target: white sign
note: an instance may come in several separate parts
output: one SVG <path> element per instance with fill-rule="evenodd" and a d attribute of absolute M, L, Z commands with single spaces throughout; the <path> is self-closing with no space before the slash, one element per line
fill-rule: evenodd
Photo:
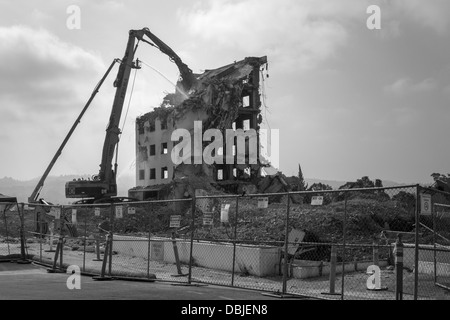
<path fill-rule="evenodd" d="M 311 205 L 314 205 L 319 206 L 323 204 L 323 196 L 313 196 L 311 201 Z"/>
<path fill-rule="evenodd" d="M 128 214 L 135 214 L 136 212 L 136 208 L 134 207 L 128 207 Z"/>
<path fill-rule="evenodd" d="M 95 215 L 96 216 L 100 216 L 101 210 L 100 212 L 100 208 L 96 208 L 94 209 Z"/>
<path fill-rule="evenodd" d="M 77 224 L 77 211 L 76 209 L 72 209 L 72 224 Z"/>
<path fill-rule="evenodd" d="M 222 204 L 221 207 L 221 222 L 225 223 L 229 221 L 229 212 L 230 204 Z"/>
<path fill-rule="evenodd" d="M 265 198 L 258 198 L 258 208 L 262 209 L 264 208 L 268 208 L 268 203 L 269 201 L 267 197 L 263 197 Z"/>
<path fill-rule="evenodd" d="M 123 218 L 123 207 L 121 206 L 116 206 L 115 209 L 116 218 L 119 219 Z"/>
<path fill-rule="evenodd" d="M 432 209 L 431 199 L 431 195 L 429 194 L 421 194 L 421 214 L 424 215 L 431 215 Z"/>
<path fill-rule="evenodd" d="M 56 220 L 61 218 L 61 209 L 58 207 L 52 207 L 50 210 L 50 215 L 54 216 Z"/>
<path fill-rule="evenodd" d="M 203 225 L 207 225 L 212 226 L 213 224 L 213 217 L 212 213 L 206 213 L 205 215 L 204 213 L 203 220 Z"/>
<path fill-rule="evenodd" d="M 181 219 L 181 215 L 171 215 L 170 218 L 170 226 L 168 227 L 173 228 L 179 228 L 180 226 Z"/>

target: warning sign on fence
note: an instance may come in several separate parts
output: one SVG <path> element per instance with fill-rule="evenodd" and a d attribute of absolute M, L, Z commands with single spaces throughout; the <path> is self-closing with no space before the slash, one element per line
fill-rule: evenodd
<path fill-rule="evenodd" d="M 136 208 L 134 207 L 128 207 L 128 214 L 135 214 L 136 212 Z"/>
<path fill-rule="evenodd" d="M 77 224 L 77 211 L 76 209 L 72 209 L 72 224 Z"/>
<path fill-rule="evenodd" d="M 262 209 L 267 208 L 268 208 L 268 203 L 269 201 L 267 197 L 261 197 L 263 198 L 258 198 L 258 208 Z"/>
<path fill-rule="evenodd" d="M 115 208 L 116 218 L 119 219 L 123 218 L 123 207 L 121 206 L 116 206 Z"/>
<path fill-rule="evenodd" d="M 323 196 L 313 196 L 311 200 L 311 205 L 314 205 L 319 206 L 323 204 Z"/>
<path fill-rule="evenodd" d="M 221 222 L 225 223 L 229 221 L 229 212 L 230 204 L 222 204 L 221 207 Z"/>
<path fill-rule="evenodd" d="M 181 219 L 181 215 L 171 215 L 170 218 L 170 226 L 168 227 L 173 228 L 179 228 L 180 226 Z"/>
<path fill-rule="evenodd" d="M 432 210 L 431 195 L 429 194 L 421 194 L 421 214 L 424 215 L 431 215 Z"/>
<path fill-rule="evenodd" d="M 213 224 L 213 214 L 211 213 L 206 213 L 205 215 L 204 213 L 203 220 L 203 225 L 207 225 L 212 226 Z"/>
<path fill-rule="evenodd" d="M 164 260 L 164 242 L 151 242 L 151 260 L 162 261 Z"/>
<path fill-rule="evenodd" d="M 52 207 L 49 214 L 55 217 L 55 219 L 60 219 L 61 215 L 61 209 L 58 207 Z"/>
<path fill-rule="evenodd" d="M 100 208 L 95 208 L 94 211 L 95 216 L 100 216 L 100 211 L 101 213 Z"/>

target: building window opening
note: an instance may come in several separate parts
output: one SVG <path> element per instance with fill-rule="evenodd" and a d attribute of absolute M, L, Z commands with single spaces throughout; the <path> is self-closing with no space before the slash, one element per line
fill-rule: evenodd
<path fill-rule="evenodd" d="M 163 167 L 162 169 L 161 167 L 161 179 L 168 179 L 168 169 L 167 167 Z"/>
<path fill-rule="evenodd" d="M 144 180 L 145 178 L 145 170 L 139 170 L 139 180 Z"/>
<path fill-rule="evenodd" d="M 161 120 L 161 130 L 166 130 L 167 128 L 167 119 L 163 119 L 165 120 Z"/>
<path fill-rule="evenodd" d="M 155 156 L 156 152 L 156 150 L 155 145 L 150 145 L 150 156 Z"/>
<path fill-rule="evenodd" d="M 250 97 L 248 96 L 244 96 L 242 100 L 243 106 L 245 108 L 250 106 Z"/>
<path fill-rule="evenodd" d="M 154 169 L 150 169 L 150 180 L 155 180 L 156 178 L 156 169 L 152 168 Z"/>
<path fill-rule="evenodd" d="M 166 143 L 162 143 L 161 148 L 161 154 L 167 154 L 168 152 L 168 144 Z"/>
<path fill-rule="evenodd" d="M 220 181 L 224 180 L 223 179 L 223 169 L 218 169 L 217 174 L 217 179 Z"/>
<path fill-rule="evenodd" d="M 244 120 L 243 123 L 243 128 L 245 131 L 250 130 L 250 120 Z"/>

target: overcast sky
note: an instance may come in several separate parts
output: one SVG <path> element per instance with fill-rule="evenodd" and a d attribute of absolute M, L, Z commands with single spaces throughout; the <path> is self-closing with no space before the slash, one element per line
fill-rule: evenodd
<path fill-rule="evenodd" d="M 449 173 L 450 169 L 449 127 L 450 121 L 450 1 L 444 0 L 327 0 L 239 0 L 189 1 L 185 0 L 73 1 L 54 0 L 0 1 L 0 175 L 25 180 L 41 176 L 98 82 L 114 58 L 122 58 L 130 29 L 148 28 L 175 51 L 194 72 L 219 67 L 249 56 L 268 56 L 270 77 L 264 80 L 265 104 L 263 110 L 264 126 L 281 130 L 280 169 L 287 175 L 296 174 L 300 163 L 306 178 L 353 181 L 364 176 L 405 183 L 430 182 L 432 172 Z M 142 42 L 136 55 L 148 65 L 138 72 L 129 111 L 125 119 L 130 94 L 128 94 L 122 119 L 125 125 L 119 148 L 119 177 L 134 177 L 135 141 L 134 123 L 137 116 L 147 113 L 160 104 L 165 93 L 173 92 L 179 69 L 163 54 Z M 82 120 L 50 174 L 98 174 L 104 136 L 114 95 L 113 81 L 117 71 L 116 67 Z M 369 5 L 378 5 L 381 10 L 381 29 L 369 30 L 367 25 Z M 66 23 L 74 21 L 70 5 L 80 8 L 80 29 L 70 29 Z"/>

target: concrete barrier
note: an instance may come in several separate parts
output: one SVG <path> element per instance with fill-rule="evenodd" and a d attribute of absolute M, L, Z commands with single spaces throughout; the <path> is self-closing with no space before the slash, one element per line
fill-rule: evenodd
<path fill-rule="evenodd" d="M 291 276 L 295 278 L 301 279 L 317 277 L 324 276 L 328 276 L 330 273 L 330 263 L 326 262 L 303 260 L 295 260 L 292 264 L 291 270 L 292 270 Z M 371 265 L 373 265 L 373 261 L 356 261 L 358 262 L 345 263 L 344 268 L 345 272 L 365 271 Z M 337 262 L 336 267 L 336 274 L 342 274 L 343 267 L 341 262 Z M 386 260 L 379 260 L 379 266 L 384 267 L 388 265 Z"/>
<path fill-rule="evenodd" d="M 258 276 L 264 276 L 275 275 L 277 270 L 276 267 L 280 259 L 280 247 L 253 245 L 248 245 L 236 244 L 235 272 Z M 194 265 L 207 268 L 225 271 L 232 271 L 233 252 L 233 244 L 229 243 L 220 243 L 204 241 L 195 241 L 193 247 L 193 259 Z M 115 235 L 113 238 L 113 250 L 121 254 L 143 258 L 147 258 L 148 254 L 148 238 L 139 237 L 121 236 Z M 175 263 L 175 258 L 172 239 L 168 238 L 155 238 L 150 238 L 150 259 L 170 263 Z M 183 239 L 177 239 L 177 244 L 179 259 L 182 264 L 189 264 L 190 246 L 190 241 Z"/>
<path fill-rule="evenodd" d="M 434 274 L 434 258 L 433 245 L 420 245 L 419 250 L 419 273 Z M 450 269 L 448 266 L 450 263 L 450 252 L 436 251 L 436 266 L 437 264 L 438 275 L 446 276 L 450 276 Z M 415 264 L 415 244 L 404 244 L 404 266 L 414 270 Z M 450 248 L 447 248 L 448 251 Z"/>

